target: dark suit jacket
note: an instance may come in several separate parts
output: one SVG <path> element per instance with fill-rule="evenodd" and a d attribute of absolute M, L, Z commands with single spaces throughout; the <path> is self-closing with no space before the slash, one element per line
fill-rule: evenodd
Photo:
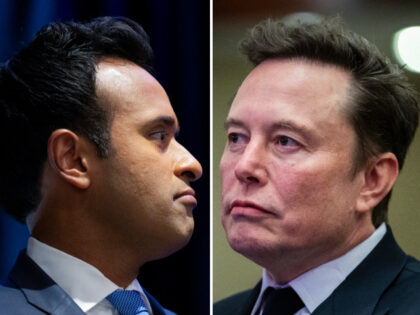
<path fill-rule="evenodd" d="M 387 232 L 381 241 L 374 249 L 362 262 L 316 310 L 311 314 L 316 315 L 347 315 L 390 314 L 401 315 L 420 314 L 420 262 L 404 253 L 394 240 L 391 229 L 387 226 Z M 257 299 L 261 286 L 261 282 L 252 290 L 246 291 L 220 301 L 214 305 L 214 315 L 249 315 Z"/>
<path fill-rule="evenodd" d="M 0 286 L 0 315 L 39 315 L 43 314 L 64 315 L 80 315 L 85 314 L 63 290 L 23 251 L 20 254 L 10 274 L 7 282 L 4 286 Z M 165 309 L 149 294 L 146 292 L 153 311 L 154 315 L 174 315 L 174 313 Z"/>

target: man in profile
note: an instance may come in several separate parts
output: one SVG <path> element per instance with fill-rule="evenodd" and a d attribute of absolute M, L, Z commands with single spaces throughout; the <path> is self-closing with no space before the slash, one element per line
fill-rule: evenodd
<path fill-rule="evenodd" d="M 415 93 L 399 69 L 364 38 L 346 29 L 335 19 L 328 19 L 317 24 L 283 25 L 280 21 L 266 20 L 254 27 L 241 45 L 241 49 L 256 66 L 243 82 L 234 99 L 225 123 L 228 139 L 220 164 L 222 183 L 222 221 L 230 247 L 264 268 L 262 279 L 254 289 L 233 296 L 215 304 L 214 315 L 237 314 L 419 314 L 420 295 L 420 263 L 406 255 L 395 242 L 387 222 L 387 210 L 391 192 L 418 124 L 418 106 Z"/>
<path fill-rule="evenodd" d="M 179 128 L 177 119 L 164 90 L 151 74 L 152 52 L 147 35 L 139 25 L 129 19 L 104 17 L 85 23 L 54 23 L 43 27 L 31 43 L 12 58 L 0 70 L 0 142 L 2 149 L 0 179 L 0 200 L 7 212 L 22 222 L 27 221 L 32 230 L 27 250 L 21 253 L 4 287 L 0 287 L 0 310 L 4 314 L 174 314 L 166 310 L 143 289 L 136 279 L 140 267 L 146 262 L 167 256 L 185 245 L 190 239 L 194 224 L 192 212 L 197 203 L 190 183 L 202 176 L 201 166 L 189 152 L 174 139 Z"/>

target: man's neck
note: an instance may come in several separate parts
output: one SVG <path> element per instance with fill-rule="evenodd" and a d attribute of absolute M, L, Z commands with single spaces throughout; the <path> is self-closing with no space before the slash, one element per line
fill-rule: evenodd
<path fill-rule="evenodd" d="M 335 259 L 343 255 L 367 239 L 373 234 L 375 230 L 374 226 L 371 224 L 362 228 L 355 230 L 338 246 L 333 246 L 330 248 L 325 247 L 320 251 L 305 249 L 291 253 L 283 253 L 277 256 L 267 264 L 261 264 L 265 269 L 269 270 L 270 276 L 279 284 L 284 284 L 288 283 L 306 272 Z"/>
<path fill-rule="evenodd" d="M 120 287 L 126 287 L 137 277 L 140 267 L 147 261 L 139 257 L 143 251 L 139 244 L 134 252 L 132 244 L 128 246 L 120 240 L 113 237 L 112 233 L 104 231 L 93 224 L 89 224 L 89 219 L 78 220 L 73 217 L 64 217 L 61 215 L 51 215 L 51 212 L 45 212 L 41 210 L 40 214 L 32 232 L 32 236 L 38 240 L 48 245 L 86 262 L 99 270 L 109 279 Z M 62 211 L 55 209 L 55 213 L 72 213 L 72 211 Z"/>

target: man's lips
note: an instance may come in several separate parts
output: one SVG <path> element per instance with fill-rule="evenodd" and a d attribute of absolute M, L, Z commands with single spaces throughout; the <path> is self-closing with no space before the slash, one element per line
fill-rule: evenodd
<path fill-rule="evenodd" d="M 250 201 L 236 200 L 232 203 L 230 210 L 230 214 L 233 216 L 238 216 L 259 217 L 266 216 L 271 215 L 271 216 L 276 214 L 273 212 L 256 203 Z"/>
<path fill-rule="evenodd" d="M 174 200 L 179 200 L 183 202 L 184 203 L 194 204 L 194 206 L 197 205 L 197 201 L 195 197 L 195 191 L 191 188 L 189 188 L 185 190 L 179 193 L 178 193 L 174 196 Z"/>

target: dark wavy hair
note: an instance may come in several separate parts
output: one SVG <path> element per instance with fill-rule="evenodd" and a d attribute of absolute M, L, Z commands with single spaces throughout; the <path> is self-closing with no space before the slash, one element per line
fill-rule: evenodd
<path fill-rule="evenodd" d="M 285 25 L 279 20 L 268 19 L 258 24 L 250 30 L 249 34 L 240 44 L 240 49 L 255 66 L 266 60 L 276 58 L 290 59 L 298 58 L 337 66 L 348 71 L 352 76 L 351 100 L 346 109 L 347 119 L 353 127 L 358 138 L 357 145 L 354 155 L 353 174 L 362 169 L 371 157 L 386 152 L 395 153 L 401 170 L 409 146 L 414 136 L 418 123 L 418 110 L 417 94 L 408 82 L 401 69 L 392 63 L 371 43 L 361 36 L 345 28 L 339 17 L 326 19 L 318 23 L 312 24 L 298 23 L 291 25 Z M 372 222 L 376 227 L 387 221 L 388 205 L 391 192 L 373 209 Z"/>
<path fill-rule="evenodd" d="M 65 127 L 90 140 L 95 146 L 99 157 L 106 158 L 109 154 L 111 146 L 110 133 L 111 113 L 97 102 L 95 92 L 96 67 L 101 58 L 112 57 L 128 60 L 151 72 L 153 53 L 149 43 L 149 39 L 142 27 L 130 19 L 121 17 L 100 17 L 85 23 L 70 22 L 66 23 L 54 23 L 44 26 L 36 35 L 32 42 L 4 64 L 0 70 L 0 146 L 2 150 L 0 157 L 1 168 L 0 173 L 0 202 L 8 213 L 18 220 L 23 222 L 29 212 L 35 209 L 40 201 L 40 179 L 43 165 L 47 157 L 47 145 L 49 137 L 54 130 Z"/>

